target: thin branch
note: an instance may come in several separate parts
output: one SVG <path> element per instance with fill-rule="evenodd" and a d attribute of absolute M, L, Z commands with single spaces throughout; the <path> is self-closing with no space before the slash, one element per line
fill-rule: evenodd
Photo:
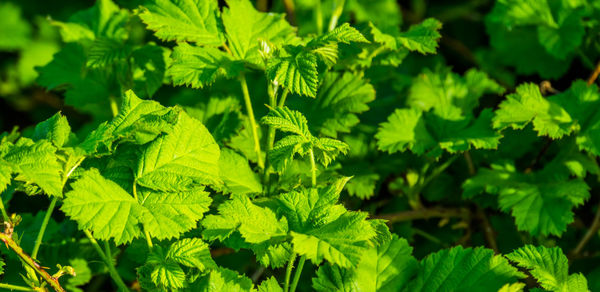
<path fill-rule="evenodd" d="M 596 213 L 592 223 L 590 227 L 584 236 L 577 245 L 575 249 L 571 252 L 571 257 L 577 257 L 583 250 L 587 244 L 598 231 L 600 228 L 600 206 L 598 206 L 598 209 Z"/>
<path fill-rule="evenodd" d="M 498 255 L 499 251 L 496 239 L 496 233 L 492 226 L 491 225 L 484 211 L 481 207 L 477 206 L 477 209 L 476 214 L 481 223 L 485 238 L 490 248 Z"/>
<path fill-rule="evenodd" d="M 407 221 L 427 219 L 434 218 L 451 218 L 455 217 L 460 218 L 468 218 L 470 214 L 469 210 L 465 208 L 433 208 L 431 209 L 425 209 L 405 211 L 394 213 L 379 215 L 373 217 L 376 219 L 381 219 L 388 220 L 388 223 L 402 222 Z"/>
<path fill-rule="evenodd" d="M 54 277 L 47 273 L 33 258 L 23 251 L 23 250 L 12 238 L 12 233 L 8 227 L 8 232 L 0 233 L 0 240 L 4 242 L 6 246 L 15 252 L 24 263 L 31 268 L 38 274 L 42 277 L 44 281 L 50 285 L 55 291 L 59 292 L 63 292 L 65 291 L 60 284 L 57 278 Z"/>
<path fill-rule="evenodd" d="M 28 287 L 15 285 L 9 284 L 0 283 L 0 290 L 4 289 L 14 291 L 36 291 L 35 289 Z"/>
<path fill-rule="evenodd" d="M 594 84 L 594 83 L 600 74 L 600 61 L 599 61 L 587 81 L 587 84 L 590 85 Z"/>
<path fill-rule="evenodd" d="M 294 1 L 292 0 L 283 0 L 287 16 L 288 21 L 292 26 L 296 26 L 296 18 Z"/>

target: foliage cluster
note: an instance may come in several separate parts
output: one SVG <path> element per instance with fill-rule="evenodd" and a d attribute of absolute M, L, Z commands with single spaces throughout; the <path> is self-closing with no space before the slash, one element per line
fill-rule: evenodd
<path fill-rule="evenodd" d="M 0 3 L 0 50 L 8 57 L 1 62 L 0 90 L 4 103 L 32 119 L 0 135 L 0 192 L 1 230 L 0 289 L 26 291 L 449 291 L 600 291 L 600 208 L 596 207 L 600 188 L 600 91 L 596 83 L 600 68 L 591 61 L 600 58 L 600 3 L 590 0 L 476 0 L 439 4 L 416 0 L 401 6 L 393 0 L 258 0 L 161 0 L 125 1 L 99 0 L 87 7 L 27 9 L 11 2 Z M 444 36 L 471 23 L 486 39 Z M 55 109 L 37 110 L 40 102 Z M 57 17 L 39 18 L 49 10 Z M 476 52 L 462 42 L 479 45 Z M 463 62 L 450 61 L 458 54 Z"/>

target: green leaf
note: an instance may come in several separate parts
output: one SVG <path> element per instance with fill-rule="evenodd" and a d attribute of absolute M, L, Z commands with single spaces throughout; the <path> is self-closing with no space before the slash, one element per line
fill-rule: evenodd
<path fill-rule="evenodd" d="M 88 9 L 77 12 L 69 18 L 69 22 L 51 21 L 54 25 L 58 26 L 64 42 L 79 42 L 84 43 L 93 40 L 98 37 L 103 37 L 122 40 L 127 37 L 127 31 L 125 27 L 129 19 L 129 14 L 126 10 L 121 10 L 115 3 L 110 0 L 98 0 L 93 6 Z"/>
<path fill-rule="evenodd" d="M 375 90 L 367 81 L 358 76 L 351 73 L 326 73 L 320 85 L 315 100 L 302 99 L 297 107 L 300 111 L 304 113 L 313 127 L 313 132 L 322 134 L 331 137 L 337 137 L 339 133 L 349 133 L 353 127 L 359 123 L 358 113 L 359 114 L 369 110 L 367 104 L 375 99 Z"/>
<path fill-rule="evenodd" d="M 523 1 L 513 0 L 502 0 L 497 2 L 498 9 L 502 11 L 504 15 L 504 21 L 507 26 L 517 25 L 515 26 L 528 25 L 545 25 L 551 27 L 556 27 L 557 25 L 552 14 L 550 7 L 547 0 L 543 0 L 539 1 L 535 0 L 527 0 Z"/>
<path fill-rule="evenodd" d="M 294 252 L 300 255 L 304 255 L 316 265 L 318 265 L 324 260 L 343 268 L 354 267 L 359 263 L 361 256 L 368 248 L 368 240 L 372 238 L 376 235 L 372 225 L 365 220 L 368 215 L 366 213 L 354 212 L 346 212 L 334 220 L 317 228 L 308 231 L 304 233 L 291 232 Z"/>
<path fill-rule="evenodd" d="M 171 77 L 174 85 L 178 86 L 182 85 L 189 86 L 193 88 L 202 88 L 213 83 L 218 78 L 223 77 L 229 79 L 237 77 L 243 68 L 242 64 L 234 60 L 232 56 L 215 48 L 206 48 L 189 45 L 185 43 L 180 43 L 174 50 L 172 56 L 173 62 L 167 71 L 167 75 Z"/>
<path fill-rule="evenodd" d="M 276 278 L 272 276 L 266 280 L 262 281 L 258 287 L 258 292 L 282 292 L 284 291 L 282 287 L 279 284 Z"/>
<path fill-rule="evenodd" d="M 363 253 L 360 261 L 355 269 L 345 270 L 338 267 L 328 265 L 324 265 L 320 267 L 317 273 L 317 277 L 313 279 L 313 289 L 320 291 L 402 291 L 411 278 L 417 271 L 417 260 L 411 255 L 412 250 L 407 241 L 394 235 L 392 239 L 377 247 L 373 247 Z"/>
<path fill-rule="evenodd" d="M 106 68 L 119 62 L 126 62 L 126 61 L 130 54 L 131 47 L 123 43 L 122 41 L 103 37 L 99 37 L 92 42 L 87 52 L 87 61 L 86 65 L 91 68 Z"/>
<path fill-rule="evenodd" d="M 145 229 L 151 236 L 160 240 L 165 239 L 176 238 L 181 234 L 195 228 L 198 220 L 202 219 L 205 212 L 207 212 L 212 201 L 208 193 L 200 189 L 195 189 L 183 192 L 148 191 L 150 192 L 142 191 L 138 192 L 140 203 L 145 209 L 146 212 L 141 216 L 140 220 L 143 224 Z"/>
<path fill-rule="evenodd" d="M 167 63 L 170 61 L 168 57 L 169 51 L 161 47 L 151 44 L 147 44 L 135 50 L 132 53 L 133 62 L 136 67 L 134 73 L 134 92 L 143 93 L 144 96 L 151 96 L 162 86 L 166 71 Z"/>
<path fill-rule="evenodd" d="M 172 290 L 185 287 L 187 284 L 186 276 L 184 271 L 178 264 L 178 263 L 170 259 L 165 255 L 161 246 L 156 246 L 152 250 L 147 259 L 146 263 L 138 272 L 145 274 L 140 277 L 142 281 L 147 277 L 146 273 L 150 272 L 150 279 L 155 286 L 163 289 L 160 290 Z"/>
<path fill-rule="evenodd" d="M 401 33 L 397 38 L 398 43 L 402 45 L 411 51 L 417 51 L 422 54 L 427 54 L 436 53 L 436 49 L 438 45 L 438 41 L 441 37 L 438 31 L 441 29 L 442 25 L 438 20 L 432 18 L 428 18 L 421 23 L 410 27 L 408 31 Z"/>
<path fill-rule="evenodd" d="M 274 108 L 271 108 L 268 114 L 260 120 L 264 123 L 271 126 L 278 130 L 295 134 L 302 136 L 303 138 L 310 139 L 312 136 L 308 128 L 308 123 L 306 119 L 302 113 L 298 111 L 291 110 L 287 107 L 278 107 Z"/>
<path fill-rule="evenodd" d="M 477 175 L 465 181 L 463 187 L 465 191 L 464 196 L 468 198 L 483 191 L 493 194 L 499 194 L 498 198 L 501 209 L 512 214 L 515 218 L 518 230 L 529 231 L 533 235 L 547 235 L 551 234 L 560 236 L 566 229 L 568 224 L 574 220 L 572 209 L 580 205 L 589 198 L 589 186 L 581 179 L 569 179 L 568 175 L 562 175 L 553 167 L 549 167 L 539 172 L 528 175 L 517 173 L 513 165 L 508 164 L 504 165 L 492 165 L 492 169 L 480 169 Z"/>
<path fill-rule="evenodd" d="M 545 289 L 551 291 L 563 291 L 584 292 L 589 291 L 587 285 L 587 281 L 583 275 L 579 274 L 568 275 L 568 262 L 567 258 L 559 247 L 547 248 L 542 246 L 536 247 L 530 245 L 526 245 L 505 256 L 510 260 L 516 262 L 521 267 L 529 270 L 532 276 L 537 279 L 541 286 Z"/>
<path fill-rule="evenodd" d="M 420 263 L 419 271 L 415 280 L 412 281 L 408 287 L 408 291 L 495 291 L 501 288 L 504 284 L 513 282 L 518 278 L 526 277 L 515 268 L 503 257 L 499 255 L 494 255 L 492 250 L 481 248 L 463 248 L 461 245 L 450 249 L 445 249 L 427 256 Z"/>
<path fill-rule="evenodd" d="M 249 292 L 254 290 L 252 280 L 242 275 L 240 275 L 236 272 L 222 267 L 211 271 L 208 275 L 204 276 L 198 280 L 190 287 L 192 291 L 208 292 L 231 291 L 238 291 L 240 292 L 245 291 Z"/>
<path fill-rule="evenodd" d="M 95 238 L 103 240 L 114 238 L 116 244 L 120 244 L 129 242 L 141 234 L 141 230 L 139 225 L 141 218 L 145 211 L 134 198 L 114 182 L 104 178 L 95 168 L 82 174 L 80 178 L 71 184 L 72 190 L 67 193 L 62 205 L 61 209 L 65 214 L 78 223 L 80 229 L 90 229 L 93 233 Z"/>
<path fill-rule="evenodd" d="M 497 291 L 499 292 L 522 292 L 526 285 L 525 283 L 521 283 L 518 282 L 510 284 L 505 284 L 502 288 Z"/>
<path fill-rule="evenodd" d="M 31 26 L 26 20 L 22 18 L 21 9 L 17 6 L 9 2 L 5 2 L 0 5 L 0 50 L 7 51 L 17 50 L 24 48 L 29 44 L 31 36 Z"/>
<path fill-rule="evenodd" d="M 37 67 L 39 74 L 37 81 L 38 84 L 50 90 L 54 89 L 62 85 L 77 83 L 81 78 L 81 72 L 86 64 L 86 57 L 82 47 L 76 44 L 66 44 L 62 49 L 55 54 L 49 63 L 42 67 Z"/>
<path fill-rule="evenodd" d="M 444 150 L 450 153 L 472 149 L 497 149 L 501 135 L 491 128 L 493 113 L 488 109 L 484 110 L 476 120 L 465 118 L 457 120 L 446 120 L 431 112 L 425 113 L 415 109 L 398 109 L 389 117 L 387 122 L 382 123 L 376 135 L 379 149 L 393 153 L 410 149 L 413 153 L 421 155 L 426 154 L 433 157 L 439 157 Z"/>
<path fill-rule="evenodd" d="M 40 123 L 35 126 L 34 133 L 32 137 L 35 140 L 45 139 L 51 142 L 57 147 L 62 147 L 68 140 L 71 133 L 71 128 L 65 116 L 64 116 L 59 112 L 54 115 L 50 118 Z"/>
<path fill-rule="evenodd" d="M 241 106 L 239 100 L 234 97 L 231 96 L 227 97 L 212 97 L 207 101 L 199 104 L 193 107 L 185 107 L 186 113 L 202 122 L 220 145 L 227 141 L 239 131 L 242 125 Z M 255 152 L 252 147 L 252 152 Z M 251 141 L 253 148 L 253 141 Z"/>
<path fill-rule="evenodd" d="M 77 286 L 82 286 L 88 283 L 92 278 L 92 272 L 89 267 L 87 261 L 81 258 L 77 258 L 69 260 L 69 264 L 74 270 L 76 274 L 74 277 L 69 277 L 65 286 L 65 288 L 69 291 L 79 292 L 83 292 L 83 290 Z"/>
<path fill-rule="evenodd" d="M 231 52 L 236 59 L 242 60 L 260 68 L 265 67 L 260 52 L 260 41 L 264 41 L 276 46 L 286 43 L 295 38 L 296 29 L 287 22 L 283 14 L 258 12 L 248 0 L 227 0 L 226 2 L 228 7 L 224 8 L 222 18 Z"/>
<path fill-rule="evenodd" d="M 11 165 L 3 160 L 0 160 L 0 193 L 4 192 L 9 184 L 11 182 L 13 169 Z"/>
<path fill-rule="evenodd" d="M 190 117 L 184 112 L 180 112 L 175 125 L 169 134 L 160 136 L 152 142 L 144 149 L 137 167 L 136 176 L 136 183 L 142 186 L 160 191 L 180 191 L 188 189 L 195 184 L 220 184 L 218 165 L 220 149 L 204 125 L 198 121 Z"/>
<path fill-rule="evenodd" d="M 502 129 L 509 127 L 516 129 L 521 129 L 531 122 L 532 122 L 535 130 L 541 135 L 546 135 L 552 138 L 558 138 L 573 132 L 572 119 L 566 111 L 557 104 L 543 98 L 538 86 L 534 84 L 529 83 L 521 85 L 517 88 L 516 92 L 507 96 L 505 101 L 500 104 L 493 121 L 495 128 Z"/>
<path fill-rule="evenodd" d="M 26 138 L 21 138 L 2 158 L 12 166 L 13 172 L 18 174 L 13 180 L 22 182 L 28 185 L 32 184 L 37 186 L 48 195 L 62 197 L 63 179 L 63 169 L 58 160 L 56 153 L 58 149 L 46 140 L 42 140 L 35 142 Z"/>
<path fill-rule="evenodd" d="M 185 238 L 173 243 L 167 251 L 166 258 L 185 266 L 199 269 L 201 271 L 218 267 L 211 257 L 208 244 L 204 243 L 200 238 Z"/>
<path fill-rule="evenodd" d="M 116 183 L 103 177 L 95 168 L 84 173 L 78 180 L 71 184 L 73 190 L 67 193 L 62 209 L 69 217 L 78 222 L 80 228 L 90 229 L 98 239 L 108 239 L 113 238 L 117 244 L 127 243 L 141 234 L 140 223 L 151 236 L 160 240 L 176 237 L 196 226 L 197 221 L 201 219 L 210 206 L 211 200 L 207 193 L 197 189 L 183 193 L 161 192 L 160 193 L 141 190 L 134 193 L 137 199 L 122 188 Z"/>
<path fill-rule="evenodd" d="M 286 46 L 275 52 L 275 56 L 268 59 L 266 70 L 267 78 L 289 90 L 290 92 L 315 98 L 318 85 L 317 56 L 313 53 L 309 52 L 298 46 Z"/>
<path fill-rule="evenodd" d="M 268 154 L 269 159 L 276 171 L 283 171 L 287 165 L 293 158 L 295 154 L 304 156 L 312 150 L 317 161 L 326 166 L 340 154 L 344 154 L 348 152 L 348 145 L 340 141 L 328 138 L 316 138 L 310 133 L 306 119 L 302 113 L 297 111 L 291 110 L 287 107 L 272 108 L 267 116 L 263 117 L 262 122 L 284 132 L 293 133 L 284 137 L 276 142 Z"/>
<path fill-rule="evenodd" d="M 220 178 L 224 183 L 226 192 L 233 194 L 247 195 L 248 194 L 261 193 L 263 188 L 256 173 L 253 172 L 248 162 L 244 157 L 232 150 L 225 148 L 221 150 L 221 155 L 219 161 L 219 166 Z"/>
<path fill-rule="evenodd" d="M 154 0 L 146 2 L 139 15 L 142 20 L 147 26 L 149 30 L 153 30 L 158 38 L 165 41 L 180 41 L 194 42 L 199 45 L 214 46 L 219 46 L 224 43 L 224 39 L 220 25 L 219 16 L 218 1 L 214 0 L 181 0 L 177 1 L 161 0 Z"/>
<path fill-rule="evenodd" d="M 218 207 L 219 215 L 209 215 L 203 220 L 202 224 L 204 228 L 203 235 L 206 239 L 211 240 L 218 239 L 222 241 L 230 236 L 235 232 L 239 232 L 246 242 L 255 244 L 264 242 L 276 237 L 282 237 L 287 235 L 288 226 L 286 218 L 277 219 L 276 214 L 269 209 L 257 206 L 251 202 L 249 198 L 243 195 L 233 195 L 231 200 L 225 202 Z"/>

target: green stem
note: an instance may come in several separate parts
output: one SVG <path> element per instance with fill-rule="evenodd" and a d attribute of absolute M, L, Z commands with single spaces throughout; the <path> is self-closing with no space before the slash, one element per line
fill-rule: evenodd
<path fill-rule="evenodd" d="M 84 232 L 92 244 L 92 245 L 96 251 L 105 263 L 109 271 L 111 277 L 119 289 L 119 291 L 129 291 L 126 285 L 123 281 L 113 264 L 112 259 L 109 259 L 106 255 L 102 250 L 102 249 L 96 240 L 93 236 L 88 230 L 84 230 Z"/>
<path fill-rule="evenodd" d="M 2 198 L 0 196 L 0 210 L 2 214 L 3 218 L 3 221 L 6 222 L 10 223 L 10 218 L 6 211 Z"/>
<path fill-rule="evenodd" d="M 57 196 L 54 196 L 47 210 L 41 226 L 36 239 L 34 245 L 31 255 L 31 257 L 35 259 L 36 258 L 43 239 L 44 234 L 52 214 L 54 208 L 55 208 L 58 198 Z"/>
<path fill-rule="evenodd" d="M 103 242 L 104 244 L 105 254 L 108 259 L 111 260 L 111 264 L 113 262 L 113 258 L 112 253 L 110 246 L 110 244 L 108 240 L 107 240 Z"/>
<path fill-rule="evenodd" d="M 246 80 L 244 73 L 241 73 L 240 78 L 240 83 L 242 90 L 245 103 L 249 119 L 255 146 L 255 151 L 257 155 L 257 161 L 258 165 L 261 169 L 265 169 L 261 151 L 259 138 L 257 129 L 258 129 L 255 118 L 250 97 Z"/>
<path fill-rule="evenodd" d="M 17 291 L 37 291 L 34 289 L 29 287 L 14 285 L 10 284 L 6 284 L 0 283 L 0 290 L 4 290 L 4 289 L 8 290 Z"/>
<path fill-rule="evenodd" d="M 306 260 L 306 256 L 304 254 L 300 259 L 294 275 L 294 277 L 290 290 L 290 292 L 295 292 L 296 288 L 300 278 L 300 276 L 302 272 L 304 264 Z"/>
<path fill-rule="evenodd" d="M 345 0 L 340 0 L 339 3 L 340 4 L 336 6 L 331 17 L 328 29 L 330 31 L 334 30 L 337 25 L 339 18 L 341 15 L 343 11 L 345 3 Z"/>
<path fill-rule="evenodd" d="M 278 103 L 278 104 L 279 107 L 283 107 L 285 104 L 286 99 L 289 93 L 290 92 L 286 89 L 285 88 L 280 99 Z"/>
<path fill-rule="evenodd" d="M 312 148 L 311 148 L 309 152 L 310 156 L 311 166 L 311 179 L 312 187 L 315 187 L 316 185 L 316 165 L 315 161 L 314 152 Z"/>
<path fill-rule="evenodd" d="M 144 228 L 144 232 L 147 243 L 147 245 L 149 249 L 150 253 L 153 249 L 153 245 L 151 237 L 149 233 L 146 228 Z"/>
<path fill-rule="evenodd" d="M 274 144 L 275 137 L 276 131 L 275 126 L 269 125 L 268 129 L 267 142 L 265 151 L 268 153 L 272 148 Z M 269 87 L 269 106 L 273 108 L 276 107 L 277 102 L 276 99 L 276 88 Z M 263 174 L 263 181 L 266 186 L 269 186 L 270 176 L 269 170 L 270 162 L 268 159 L 265 162 L 265 166 Z"/>
<path fill-rule="evenodd" d="M 319 35 L 322 33 L 323 29 L 323 22 L 321 4 L 321 0 L 316 0 L 314 6 L 314 14 L 316 27 L 317 31 L 316 31 L 318 36 Z"/>
<path fill-rule="evenodd" d="M 22 248 L 13 240 L 11 235 L 4 233 L 0 233 L 0 240 L 4 242 L 6 246 L 15 252 L 24 263 L 42 277 L 42 279 L 52 287 L 55 291 L 60 292 L 66 291 L 63 289 L 58 281 L 58 279 L 53 277 L 49 274 L 30 256 L 24 252 Z"/>
<path fill-rule="evenodd" d="M 293 253 L 288 263 L 286 270 L 284 286 L 284 292 L 288 292 L 290 283 L 291 274 L 293 267 L 297 254 L 295 253 Z"/>

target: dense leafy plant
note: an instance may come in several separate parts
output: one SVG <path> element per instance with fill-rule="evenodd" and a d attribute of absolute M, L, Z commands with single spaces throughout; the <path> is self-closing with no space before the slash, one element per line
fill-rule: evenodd
<path fill-rule="evenodd" d="M 382 291 L 581 291 L 598 290 L 600 209 L 594 207 L 600 174 L 600 91 L 596 83 L 600 68 L 590 60 L 597 59 L 600 6 L 594 1 L 467 1 L 463 4 L 439 4 L 443 12 L 426 14 L 424 1 L 413 1 L 404 21 L 396 0 L 334 0 L 270 1 L 228 0 L 151 0 L 117 4 L 109 0 L 98 0 L 91 6 L 59 18 L 37 18 L 35 26 L 27 22 L 16 4 L 0 3 L 0 50 L 20 56 L 3 67 L 0 91 L 10 105 L 27 104 L 28 87 L 53 100 L 62 111 L 42 114 L 44 121 L 0 134 L 0 210 L 2 214 L 0 288 L 21 291 Z M 474 53 L 458 40 L 444 39 L 476 66 L 454 70 L 438 52 L 443 20 L 449 24 L 481 10 L 487 13 L 481 20 L 490 43 Z M 592 71 L 590 78 L 581 81 L 581 70 L 567 74 L 575 65 Z M 557 80 L 556 90 L 548 79 L 537 86 L 538 77 Z"/>

